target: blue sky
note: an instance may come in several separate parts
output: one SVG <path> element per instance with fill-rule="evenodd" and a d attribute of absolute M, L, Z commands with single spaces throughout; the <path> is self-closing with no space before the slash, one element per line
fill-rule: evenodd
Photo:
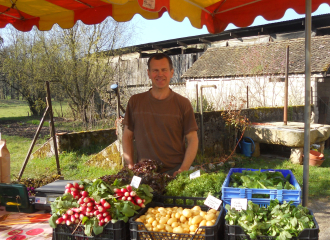
<path fill-rule="evenodd" d="M 132 21 L 137 25 L 138 38 L 134 40 L 134 45 L 136 45 L 173 39 L 184 37 L 193 36 L 204 34 L 209 34 L 205 26 L 201 29 L 199 29 L 192 27 L 189 20 L 186 17 L 183 22 L 179 22 L 172 20 L 167 13 L 163 14 L 162 18 L 155 20 L 147 20 L 139 15 L 135 15 Z M 306 15 L 301 15 L 297 14 L 294 10 L 288 9 L 282 19 L 274 21 L 266 21 L 263 17 L 259 16 L 255 19 L 254 23 L 250 26 L 263 25 L 269 23 L 290 20 L 304 17 Z M 326 4 L 322 4 L 312 15 L 317 15 L 330 13 L 330 7 Z M 236 28 L 234 24 L 229 24 L 226 30 Z"/>

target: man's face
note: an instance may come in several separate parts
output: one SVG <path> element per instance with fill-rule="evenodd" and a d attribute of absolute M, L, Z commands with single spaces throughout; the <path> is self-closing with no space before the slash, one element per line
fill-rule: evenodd
<path fill-rule="evenodd" d="M 150 69 L 148 69 L 148 75 L 152 82 L 152 87 L 155 89 L 164 89 L 169 87 L 169 85 L 170 81 L 173 76 L 174 72 L 174 69 L 170 69 L 169 61 L 165 58 L 162 59 L 158 60 L 152 59 L 150 62 Z"/>

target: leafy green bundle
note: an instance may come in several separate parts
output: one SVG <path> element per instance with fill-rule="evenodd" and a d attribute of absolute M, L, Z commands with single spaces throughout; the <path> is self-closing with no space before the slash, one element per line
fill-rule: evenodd
<path fill-rule="evenodd" d="M 165 189 L 165 195 L 170 196 L 198 197 L 206 197 L 210 194 L 216 197 L 221 192 L 221 188 L 224 180 L 226 176 L 226 174 L 222 172 L 207 173 L 201 170 L 201 176 L 190 180 L 190 174 L 195 170 L 186 171 L 178 174 L 176 178 L 170 182 L 168 184 Z"/>
<path fill-rule="evenodd" d="M 291 174 L 288 174 L 285 178 L 282 173 L 277 171 L 275 172 L 264 171 L 264 172 L 259 171 L 255 171 L 243 170 L 242 173 L 235 172 L 230 176 L 230 180 L 229 187 L 239 188 L 243 188 L 266 189 L 275 189 L 282 190 L 280 189 L 294 190 L 295 188 L 289 181 L 291 177 Z"/>
<path fill-rule="evenodd" d="M 292 205 L 292 201 L 284 203 L 280 205 L 278 200 L 276 199 L 270 201 L 270 205 L 266 208 L 253 203 L 252 200 L 248 202 L 247 210 L 237 211 L 227 204 L 225 207 L 228 212 L 225 217 L 226 220 L 229 225 L 238 225 L 242 227 L 245 233 L 249 235 L 251 239 L 257 239 L 258 236 L 273 236 L 277 240 L 286 240 L 299 235 L 302 230 L 315 227 L 313 217 L 309 213 L 308 209 L 300 205 L 296 206 Z"/>

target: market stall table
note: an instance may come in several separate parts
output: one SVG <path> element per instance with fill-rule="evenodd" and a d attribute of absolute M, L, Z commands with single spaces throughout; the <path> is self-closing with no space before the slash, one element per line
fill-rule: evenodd
<path fill-rule="evenodd" d="M 0 239 L 9 240 L 20 240 L 24 239 L 35 240 L 52 239 L 52 229 L 49 225 L 48 220 L 51 215 L 43 211 L 32 213 L 9 212 L 5 211 L 5 207 L 0 205 Z"/>

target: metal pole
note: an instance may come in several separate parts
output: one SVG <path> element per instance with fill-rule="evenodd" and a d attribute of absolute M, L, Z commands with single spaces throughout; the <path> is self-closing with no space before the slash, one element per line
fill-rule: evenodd
<path fill-rule="evenodd" d="M 21 169 L 19 173 L 18 180 L 18 182 L 21 178 L 24 172 L 26 166 L 28 162 L 30 156 L 32 152 L 34 146 L 39 134 L 44 122 L 44 121 L 49 109 L 49 106 L 47 106 L 43 116 L 40 122 L 35 135 L 32 141 L 26 157 L 23 164 Z"/>
<path fill-rule="evenodd" d="M 204 155 L 204 135 L 203 118 L 203 88 L 209 88 L 211 87 L 216 89 L 218 87 L 215 85 L 204 85 L 200 86 L 200 111 L 201 119 L 200 123 L 201 121 L 200 129 L 201 141 L 200 139 L 201 147 L 201 154 Z"/>
<path fill-rule="evenodd" d="M 249 100 L 248 89 L 248 85 L 247 87 L 247 110 L 249 107 Z"/>
<path fill-rule="evenodd" d="M 117 119 L 121 118 L 120 117 L 120 100 L 119 87 L 118 82 L 116 83 L 118 87 L 117 90 L 116 94 L 117 98 Z"/>
<path fill-rule="evenodd" d="M 47 101 L 49 109 L 49 113 L 51 126 L 52 133 L 51 133 L 53 140 L 54 150 L 57 167 L 58 176 L 59 175 L 61 175 L 61 173 L 59 161 L 57 146 L 56 139 L 54 123 L 53 119 L 53 115 L 51 99 L 49 84 L 48 80 L 47 82 L 46 80 L 47 97 Z"/>
<path fill-rule="evenodd" d="M 200 138 L 201 154 L 203 157 L 204 153 L 204 136 L 203 119 L 203 100 L 202 98 L 203 94 L 203 89 L 201 85 L 200 92 L 200 117 L 201 115 L 200 120 Z"/>
<path fill-rule="evenodd" d="M 196 85 L 196 112 L 198 112 L 198 104 L 199 106 L 198 99 L 198 82 Z"/>
<path fill-rule="evenodd" d="M 304 148 L 303 171 L 303 194 L 302 205 L 307 207 L 308 203 L 309 176 L 309 163 L 310 141 L 310 115 L 311 111 L 310 100 L 310 94 L 311 84 L 310 80 L 311 74 L 311 0 L 305 0 L 305 59 L 305 97 L 304 120 L 305 123 L 304 128 Z"/>
<path fill-rule="evenodd" d="M 285 90 L 284 107 L 284 113 L 283 117 L 284 125 L 287 125 L 287 117 L 288 101 L 288 80 L 289 64 L 289 46 L 287 46 L 286 49 L 286 59 L 285 76 Z"/>

